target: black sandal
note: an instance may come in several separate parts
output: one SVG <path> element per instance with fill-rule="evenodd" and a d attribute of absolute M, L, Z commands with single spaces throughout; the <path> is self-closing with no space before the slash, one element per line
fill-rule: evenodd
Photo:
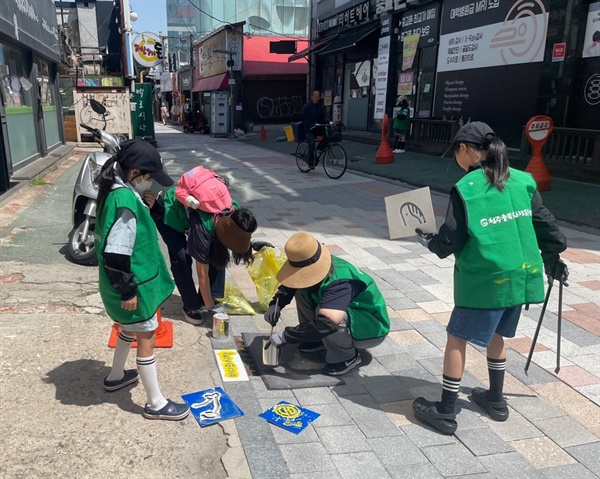
<path fill-rule="evenodd" d="M 419 397 L 413 401 L 413 410 L 416 418 L 429 425 L 443 434 L 448 435 L 453 435 L 457 429 L 456 414 L 443 414 L 438 412 L 436 406 L 435 402 L 426 400 L 425 398 Z"/>
<path fill-rule="evenodd" d="M 496 421 L 503 422 L 507 420 L 509 416 L 509 412 L 506 401 L 504 400 L 497 402 L 492 402 L 487 399 L 487 391 L 483 388 L 477 387 L 472 390 L 470 397 L 475 403 L 485 410 L 490 417 Z"/>

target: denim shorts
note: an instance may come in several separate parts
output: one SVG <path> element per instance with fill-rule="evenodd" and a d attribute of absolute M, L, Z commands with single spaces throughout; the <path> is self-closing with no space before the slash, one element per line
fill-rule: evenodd
<path fill-rule="evenodd" d="M 155 313 L 154 316 L 148 320 L 136 323 L 128 324 L 121 324 L 122 330 L 129 332 L 146 332 L 155 331 L 158 327 L 158 323 L 157 316 Z"/>
<path fill-rule="evenodd" d="M 513 338 L 515 335 L 520 316 L 522 305 L 504 309 L 472 309 L 455 307 L 452 312 L 451 317 L 446 329 L 449 334 L 458 338 L 482 347 L 488 347 L 495 332 L 502 337 Z"/>

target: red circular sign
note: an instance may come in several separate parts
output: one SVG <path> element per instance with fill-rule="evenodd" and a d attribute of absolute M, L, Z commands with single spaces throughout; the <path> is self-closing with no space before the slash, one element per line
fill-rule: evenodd
<path fill-rule="evenodd" d="M 539 115 L 530 119 L 526 124 L 525 133 L 529 141 L 534 148 L 536 147 L 541 148 L 550 136 L 553 130 L 553 121 L 551 117 L 543 115 Z"/>
<path fill-rule="evenodd" d="M 175 98 L 177 98 L 179 95 L 178 91 L 173 91 L 172 96 Z"/>

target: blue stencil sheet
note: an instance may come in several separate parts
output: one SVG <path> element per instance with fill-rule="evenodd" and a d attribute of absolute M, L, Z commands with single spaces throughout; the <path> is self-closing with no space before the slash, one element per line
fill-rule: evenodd
<path fill-rule="evenodd" d="M 318 418 L 320 414 L 310 410 L 292 404 L 281 400 L 278 404 L 258 415 L 271 423 L 295 434 L 299 434 L 303 430 L 312 422 Z"/>
<path fill-rule="evenodd" d="M 191 413 L 202 427 L 207 426 L 225 420 L 230 419 L 244 415 L 243 411 L 237 406 L 221 387 L 214 388 L 187 394 L 180 397 L 190 406 Z"/>

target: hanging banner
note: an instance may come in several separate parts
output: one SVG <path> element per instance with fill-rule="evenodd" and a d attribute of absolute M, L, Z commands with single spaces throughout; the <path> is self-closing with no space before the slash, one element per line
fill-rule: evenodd
<path fill-rule="evenodd" d="M 596 57 L 600 56 L 600 1 L 589 5 L 586 30 L 584 40 L 582 56 L 583 58 Z"/>
<path fill-rule="evenodd" d="M 397 95 L 400 96 L 405 95 L 403 96 L 408 96 L 412 95 L 412 91 L 414 76 L 414 72 L 409 72 L 407 73 L 400 73 L 398 76 L 398 80 Z"/>
<path fill-rule="evenodd" d="M 492 124 L 497 135 L 510 147 L 520 146 L 523 125 L 537 112 L 538 104 L 539 84 L 541 77 L 546 44 L 549 15 L 549 0 L 495 0 L 482 3 L 468 0 L 445 0 L 441 12 L 440 36 L 435 87 L 433 115 L 466 121 L 470 118 Z M 548 61 L 552 52 L 548 51 Z"/>
<path fill-rule="evenodd" d="M 190 406 L 190 411 L 201 427 L 203 427 L 225 420 L 230 419 L 244 415 L 243 411 L 239 408 L 221 387 L 214 388 L 187 394 L 180 397 Z"/>
<path fill-rule="evenodd" d="M 419 35 L 419 40 L 418 47 L 421 48 L 437 44 L 439 33 L 439 4 L 428 4 L 425 8 L 417 9 L 412 9 L 404 13 L 399 21 L 400 33 L 400 41 L 403 41 L 406 36 L 417 34 Z"/>
<path fill-rule="evenodd" d="M 390 36 L 379 38 L 379 43 L 377 63 L 377 68 L 375 85 L 376 93 L 375 98 L 374 119 L 383 119 L 385 112 L 387 87 L 389 59 Z"/>
<path fill-rule="evenodd" d="M 404 71 L 412 68 L 420 37 L 419 34 L 412 34 L 404 37 L 403 44 L 403 48 L 402 71 Z"/>
<path fill-rule="evenodd" d="M 154 122 L 152 112 L 152 101 L 151 84 L 147 83 L 136 83 L 135 88 L 130 101 L 131 116 L 133 136 L 134 139 L 138 139 L 154 141 L 155 137 Z"/>
<path fill-rule="evenodd" d="M 273 424 L 295 434 L 299 434 L 303 430 L 312 422 L 318 418 L 320 414 L 315 412 L 292 404 L 281 400 L 278 404 L 258 415 Z"/>

